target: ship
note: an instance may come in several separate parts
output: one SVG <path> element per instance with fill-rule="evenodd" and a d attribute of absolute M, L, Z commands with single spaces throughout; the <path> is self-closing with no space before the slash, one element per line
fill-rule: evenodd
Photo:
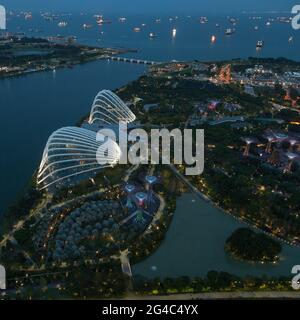
<path fill-rule="evenodd" d="M 132 30 L 137 33 L 141 31 L 142 30 L 138 27 L 136 27 Z"/>
<path fill-rule="evenodd" d="M 292 17 L 277 17 L 277 20 L 281 23 L 291 23 L 292 19 Z"/>
<path fill-rule="evenodd" d="M 256 31 L 258 31 L 259 27 L 257 26 L 255 26 L 254 29 Z"/>
<path fill-rule="evenodd" d="M 288 41 L 291 42 L 293 41 L 293 36 L 290 36 Z"/>
<path fill-rule="evenodd" d="M 74 43 L 78 42 L 77 41 L 77 37 L 75 36 L 70 36 L 67 38 L 67 42 L 71 44 Z"/>
<path fill-rule="evenodd" d="M 92 25 L 90 24 L 86 24 L 86 23 L 82 25 L 83 29 L 87 29 L 92 28 Z"/>
<path fill-rule="evenodd" d="M 264 45 L 264 41 L 260 40 L 259 40 L 256 45 L 257 50 L 258 49 L 262 49 Z"/>
<path fill-rule="evenodd" d="M 61 27 L 65 27 L 69 24 L 65 21 L 62 21 L 58 23 L 58 26 Z"/>
<path fill-rule="evenodd" d="M 43 18 L 47 21 L 53 21 L 53 17 L 49 16 L 43 16 Z"/>
<path fill-rule="evenodd" d="M 104 24 L 104 21 L 102 16 L 99 17 L 99 19 L 98 17 L 96 21 L 98 25 L 100 25 Z"/>
<path fill-rule="evenodd" d="M 151 32 L 149 35 L 150 38 L 152 39 L 157 37 L 155 33 Z"/>
<path fill-rule="evenodd" d="M 30 13 L 26 13 L 24 17 L 26 21 L 27 20 L 31 20 L 32 18 L 32 14 Z"/>
<path fill-rule="evenodd" d="M 103 16 L 99 15 L 101 16 L 97 16 L 97 20 L 96 21 L 98 25 L 109 24 L 111 24 L 111 21 L 109 20 L 104 20 Z"/>
<path fill-rule="evenodd" d="M 235 25 L 237 23 L 237 19 L 235 18 L 229 18 L 229 20 L 228 18 L 229 22 Z"/>
<path fill-rule="evenodd" d="M 225 30 L 227 31 L 224 33 L 228 36 L 234 34 L 235 33 L 235 29 L 229 28 Z"/>
<path fill-rule="evenodd" d="M 120 17 L 119 20 L 120 23 L 124 23 L 128 20 L 124 17 Z"/>
<path fill-rule="evenodd" d="M 206 24 L 208 22 L 208 18 L 206 17 L 200 17 L 200 23 L 202 24 Z"/>

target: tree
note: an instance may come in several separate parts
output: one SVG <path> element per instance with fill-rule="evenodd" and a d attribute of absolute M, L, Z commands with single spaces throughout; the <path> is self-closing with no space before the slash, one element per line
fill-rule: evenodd
<path fill-rule="evenodd" d="M 261 261 L 265 262 L 278 260 L 278 256 L 281 251 L 281 244 L 266 235 L 262 233 L 257 233 L 247 228 L 241 228 L 237 230 L 227 239 L 225 247 L 234 257 L 244 260 L 249 261 Z"/>

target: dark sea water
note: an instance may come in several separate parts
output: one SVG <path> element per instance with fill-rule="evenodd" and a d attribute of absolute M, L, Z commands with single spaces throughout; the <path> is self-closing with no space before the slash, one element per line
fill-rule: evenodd
<path fill-rule="evenodd" d="M 46 22 L 38 15 L 34 14 L 32 20 L 26 21 L 20 17 L 11 17 L 8 22 L 8 31 L 25 33 L 30 36 L 51 36 L 59 34 L 66 36 L 78 36 L 78 42 L 93 45 L 137 49 L 139 53 L 132 53 L 130 56 L 156 61 L 181 60 L 213 60 L 243 58 L 251 56 L 274 57 L 285 57 L 299 61 L 300 43 L 300 31 L 294 31 L 290 24 L 272 23 L 270 27 L 266 27 L 267 15 L 258 21 L 250 20 L 248 15 L 241 15 L 234 35 L 227 37 L 224 34 L 226 28 L 231 26 L 226 17 L 210 16 L 208 24 L 199 24 L 199 17 L 180 17 L 171 21 L 163 16 L 160 24 L 155 23 L 156 17 L 129 16 L 125 24 L 118 23 L 118 17 L 106 17 L 112 20 L 112 24 L 99 27 L 91 15 L 64 17 L 54 22 Z M 84 115 L 88 113 L 93 99 L 97 92 L 103 89 L 114 89 L 142 75 L 146 70 L 146 66 L 119 62 L 97 61 L 70 69 L 59 70 L 55 72 L 47 72 L 0 80 L 0 112 L 1 126 L 0 143 L 1 147 L 0 162 L 0 215 L 22 190 L 38 165 L 48 136 L 55 130 L 63 126 L 73 125 Z M 299 249 L 284 247 L 283 263 L 271 267 L 247 265 L 234 262 L 224 254 L 223 245 L 225 238 L 239 225 L 233 218 L 223 216 L 212 208 L 207 208 L 207 204 L 192 203 L 188 196 L 180 200 L 171 229 L 162 247 L 151 257 L 134 268 L 134 272 L 149 276 L 164 275 L 203 275 L 211 269 L 228 271 L 239 274 L 287 274 L 299 256 Z M 256 44 L 257 40 L 265 40 L 265 45 L 262 51 L 256 52 Z M 57 26 L 58 21 L 68 21 L 68 26 L 62 29 Z M 93 28 L 85 30 L 81 27 L 84 23 L 93 24 Z M 158 37 L 150 40 L 149 32 L 154 32 Z M 140 27 L 142 32 L 136 33 L 132 32 L 134 27 Z M 213 34 L 218 38 L 213 45 L 210 40 Z M 176 37 L 172 37 L 172 28 L 177 30 Z M 152 266 L 157 266 L 157 274 L 151 270 Z M 294 39 L 292 43 L 287 42 L 291 35 Z M 188 206 L 190 209 L 188 215 L 184 214 Z M 253 30 L 256 25 L 260 28 L 257 32 Z M 28 29 L 40 29 L 39 33 Z M 220 24 L 220 28 L 216 28 L 216 23 Z M 171 257 L 167 262 L 166 256 Z"/>
<path fill-rule="evenodd" d="M 269 263 L 262 264 L 258 263 L 249 263 L 235 260 L 228 254 L 224 251 L 224 244 L 228 238 L 236 229 L 247 226 L 197 197 L 193 194 L 185 194 L 177 200 L 177 207 L 170 227 L 163 242 L 156 252 L 145 260 L 133 266 L 133 273 L 145 276 L 149 278 L 162 277 L 177 277 L 187 275 L 193 277 L 205 277 L 207 273 L 212 270 L 226 272 L 240 276 L 290 276 L 292 267 L 299 264 L 300 254 L 300 249 L 286 244 L 282 242 L 282 250 L 279 261 L 275 264 Z"/>
<path fill-rule="evenodd" d="M 8 22 L 9 31 L 18 31 L 34 36 L 55 35 L 59 34 L 65 36 L 76 35 L 79 42 L 93 45 L 132 48 L 140 51 L 134 56 L 146 59 L 150 59 L 159 61 L 192 59 L 207 60 L 242 58 L 251 56 L 278 57 L 282 56 L 299 61 L 300 39 L 300 31 L 293 30 L 290 23 L 272 22 L 270 26 L 265 26 L 269 18 L 276 18 L 276 15 L 263 15 L 261 20 L 250 19 L 254 15 L 244 14 L 234 18 L 240 19 L 234 27 L 225 16 L 208 16 L 208 24 L 200 24 L 198 16 L 180 16 L 176 20 L 174 16 L 171 22 L 167 16 L 160 17 L 161 23 L 155 23 L 157 16 L 127 16 L 127 23 L 120 23 L 117 16 L 106 16 L 105 18 L 111 20 L 112 24 L 97 25 L 92 14 L 84 15 L 64 16 L 53 22 L 47 22 L 37 14 L 33 14 L 33 20 L 24 20 L 23 18 L 13 17 Z M 256 52 L 256 44 L 258 40 L 265 40 L 264 50 Z M 236 33 L 231 36 L 225 36 L 225 28 L 236 28 Z M 59 21 L 66 21 L 69 25 L 63 29 L 57 25 Z M 148 37 L 150 32 L 155 33 L 158 37 L 152 40 Z M 217 36 L 217 41 L 211 45 L 211 35 Z M 82 24 L 89 24 L 94 27 L 88 29 L 83 29 Z M 172 37 L 172 31 L 175 27 L 177 31 L 176 38 Z M 138 26 L 142 32 L 136 33 L 132 31 Z M 295 40 L 290 44 L 288 40 L 291 35 Z M 255 26 L 259 27 L 258 31 L 254 31 Z M 215 24 L 221 25 L 218 29 Z M 40 32 L 34 32 L 38 28 Z M 34 30 L 28 33 L 29 29 Z"/>
<path fill-rule="evenodd" d="M 133 65 L 122 63 L 112 63 L 105 61 L 98 61 L 78 66 L 73 69 L 60 69 L 55 72 L 42 72 L 19 77 L 0 80 L 0 112 L 1 126 L 0 143 L 1 147 L 0 164 L 0 212 L 5 210 L 8 206 L 22 190 L 39 164 L 45 145 L 50 134 L 59 127 L 74 125 L 80 119 L 89 112 L 95 95 L 103 88 L 114 89 L 135 79 L 145 71 L 145 67 L 141 65 Z"/>

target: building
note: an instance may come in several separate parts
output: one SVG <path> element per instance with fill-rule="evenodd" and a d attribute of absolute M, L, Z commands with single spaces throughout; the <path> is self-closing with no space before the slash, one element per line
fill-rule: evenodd
<path fill-rule="evenodd" d="M 231 72 L 231 65 L 229 64 L 226 65 L 221 67 L 223 68 L 220 69 L 219 76 L 219 81 L 220 81 L 226 84 L 230 83 L 232 79 Z"/>
<path fill-rule="evenodd" d="M 89 124 L 98 123 L 96 124 L 106 125 L 119 124 L 119 122 L 131 123 L 131 122 L 135 121 L 136 117 L 135 116 L 128 107 L 117 95 L 112 92 L 108 90 L 103 90 L 98 93 L 94 100 L 91 110 L 89 120 L 88 119 Z"/>
<path fill-rule="evenodd" d="M 49 138 L 44 151 L 37 177 L 37 184 L 40 189 L 46 189 L 50 190 L 54 188 L 75 184 L 78 180 L 87 179 L 106 167 L 114 166 L 119 160 L 121 152 L 117 143 L 104 137 L 105 143 L 110 143 L 113 147 L 109 155 L 103 157 L 103 164 L 98 163 L 101 157 L 101 152 L 105 155 L 106 149 L 103 142 L 97 141 L 95 132 L 81 128 L 75 127 L 65 127 L 54 132 Z"/>
<path fill-rule="evenodd" d="M 62 128 L 54 132 L 49 138 L 45 147 L 37 178 L 37 184 L 40 189 L 46 189 L 50 191 L 53 189 L 75 184 L 82 180 L 91 178 L 103 168 L 114 166 L 119 161 L 121 153 L 119 145 L 110 137 L 103 134 L 100 142 L 100 136 L 96 133 L 101 129 L 110 129 L 117 133 L 119 129 L 119 122 L 131 123 L 137 118 L 122 100 L 116 95 L 108 90 L 104 90 L 98 93 L 93 103 L 88 121 L 83 124 L 81 128 L 77 127 L 68 127 Z M 108 143 L 110 153 L 108 155 Z"/>

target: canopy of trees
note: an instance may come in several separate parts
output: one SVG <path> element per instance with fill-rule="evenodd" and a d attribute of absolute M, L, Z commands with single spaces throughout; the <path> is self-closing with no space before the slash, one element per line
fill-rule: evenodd
<path fill-rule="evenodd" d="M 250 229 L 244 228 L 240 228 L 233 233 L 226 241 L 226 249 L 235 257 L 239 258 L 243 260 L 257 262 L 259 261 L 264 262 L 269 262 L 278 260 L 278 256 L 281 251 L 281 245 L 276 241 L 272 239 L 266 235 L 261 233 L 256 233 Z"/>

